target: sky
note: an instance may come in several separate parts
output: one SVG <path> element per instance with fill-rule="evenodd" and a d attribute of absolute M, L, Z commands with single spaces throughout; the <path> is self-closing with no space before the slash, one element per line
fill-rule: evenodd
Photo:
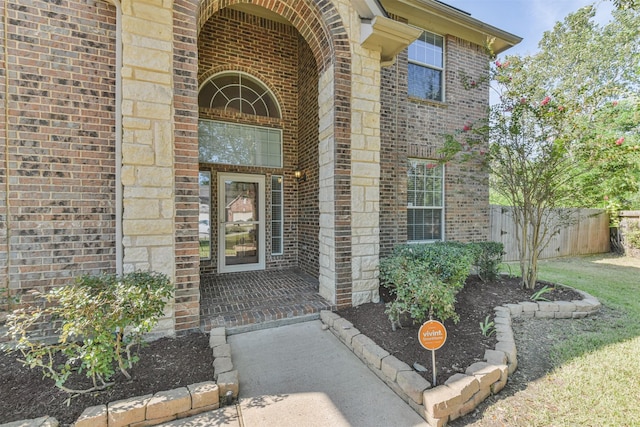
<path fill-rule="evenodd" d="M 537 52 L 537 46 L 545 31 L 552 30 L 556 21 L 562 21 L 566 15 L 583 7 L 597 2 L 597 0 L 442 0 L 446 3 L 471 14 L 474 18 L 523 38 L 522 42 L 514 47 L 504 52 L 501 56 L 507 54 L 531 54 Z M 596 20 L 603 25 L 610 19 L 613 6 L 613 1 L 598 1 Z"/>

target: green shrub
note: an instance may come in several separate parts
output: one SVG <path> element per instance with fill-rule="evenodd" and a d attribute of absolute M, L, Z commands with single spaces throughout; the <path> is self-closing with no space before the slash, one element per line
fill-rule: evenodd
<path fill-rule="evenodd" d="M 412 319 L 419 322 L 424 321 L 427 317 L 431 318 L 435 317 L 443 321 L 450 318 L 457 322 L 459 318 L 454 307 L 457 288 L 441 281 L 429 271 L 425 263 L 403 257 L 393 257 L 385 260 L 384 264 L 389 281 L 384 282 L 389 286 L 396 297 L 394 301 L 388 304 L 386 312 L 391 322 L 393 331 L 400 325 L 400 316 L 405 313 L 409 314 Z"/>
<path fill-rule="evenodd" d="M 79 393 L 103 389 L 112 384 L 108 382 L 118 368 L 129 379 L 128 371 L 137 360 L 137 356 L 131 354 L 131 347 L 142 342 L 144 334 L 151 331 L 163 313 L 167 300 L 173 294 L 173 288 L 167 276 L 159 273 L 133 272 L 120 277 L 114 275 L 84 276 L 77 279 L 75 284 L 55 289 L 43 296 L 46 302 L 43 307 L 31 307 L 14 311 L 8 318 L 9 334 L 16 342 L 16 350 L 22 353 L 22 363 L 32 368 L 41 367 L 44 375 L 53 379 L 57 387 L 69 392 Z M 33 331 L 41 322 L 54 321 L 62 326 L 56 331 L 59 335 L 56 344 L 47 345 L 33 337 Z M 63 386 L 66 381 L 75 370 L 92 379 L 93 387 L 86 390 L 73 390 Z M 59 365 L 60 357 L 65 361 Z"/>
<path fill-rule="evenodd" d="M 496 242 L 480 242 L 476 243 L 471 243 L 466 246 L 472 251 L 474 259 L 473 264 L 477 271 L 479 277 L 483 282 L 495 280 L 498 276 L 499 272 L 499 267 L 502 262 L 504 253 L 504 247 L 502 243 Z"/>
<path fill-rule="evenodd" d="M 473 254 L 466 244 L 454 242 L 437 242 L 429 244 L 411 244 L 401 245 L 394 248 L 393 255 L 405 257 L 418 260 L 425 263 L 429 271 L 443 282 L 461 288 L 469 275 L 471 265 L 473 261 Z"/>
<path fill-rule="evenodd" d="M 400 325 L 400 316 L 406 313 L 415 321 L 419 322 L 428 318 L 437 318 L 443 321 L 451 318 L 456 322 L 460 319 L 455 310 L 455 297 L 458 291 L 463 287 L 470 270 L 473 259 L 471 252 L 463 244 L 455 243 L 436 243 L 430 244 L 402 245 L 396 248 L 392 256 L 381 261 L 380 268 L 381 284 L 390 290 L 395 296 L 395 300 L 388 304 L 386 312 L 392 324 L 393 331 Z"/>

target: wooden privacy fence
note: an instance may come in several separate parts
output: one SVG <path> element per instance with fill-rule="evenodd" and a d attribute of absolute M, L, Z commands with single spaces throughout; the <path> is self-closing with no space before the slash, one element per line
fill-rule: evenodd
<path fill-rule="evenodd" d="M 610 248 L 609 219 L 607 213 L 601 209 L 570 209 L 571 224 L 562 227 L 559 233 L 555 235 L 542 253 L 541 259 L 545 259 L 566 256 L 582 255 L 609 252 Z M 490 240 L 503 243 L 505 252 L 504 261 L 515 261 L 519 259 L 513 216 L 511 207 L 491 205 L 490 210 Z"/>

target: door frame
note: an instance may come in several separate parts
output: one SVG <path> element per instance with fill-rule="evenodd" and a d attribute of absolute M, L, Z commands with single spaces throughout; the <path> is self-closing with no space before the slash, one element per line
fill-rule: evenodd
<path fill-rule="evenodd" d="M 266 198 L 266 182 L 265 175 L 233 173 L 218 173 L 218 212 L 216 220 L 218 227 L 217 251 L 218 255 L 218 273 L 225 273 L 261 270 L 265 270 L 266 246 L 266 208 L 265 204 Z M 244 264 L 226 265 L 225 261 L 226 257 L 225 249 L 226 245 L 225 224 L 226 224 L 225 183 L 227 180 L 258 184 L 258 213 L 259 217 L 258 224 L 258 263 Z"/>

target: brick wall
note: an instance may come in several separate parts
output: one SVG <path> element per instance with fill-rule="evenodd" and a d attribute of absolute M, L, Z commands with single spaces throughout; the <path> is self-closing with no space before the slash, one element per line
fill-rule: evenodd
<path fill-rule="evenodd" d="M 199 280 L 198 218 L 199 200 L 198 175 L 197 100 L 198 85 L 197 74 L 198 69 L 197 58 L 197 20 L 198 0 L 174 0 L 174 63 L 173 72 L 174 94 L 175 158 L 175 204 L 176 208 L 175 245 L 175 260 L 176 264 L 175 283 L 176 287 L 175 300 L 175 326 L 177 331 L 199 327 Z"/>
<path fill-rule="evenodd" d="M 7 65 L 5 55 L 5 48 L 0 49 L 0 141 L 5 142 L 0 150 L 0 296 L 9 287 L 8 278 L 8 271 L 7 222 L 6 200 L 7 166 L 5 154 L 5 149 L 8 145 L 7 134 L 7 124 L 5 112 L 5 101 L 7 93 L 6 78 Z M 0 4 L 0 10 L 1 16 L 5 16 L 5 9 L 8 3 L 5 1 Z M 5 34 L 4 20 L 0 20 L 0 34 Z M 0 311 L 6 310 L 6 302 L 0 298 Z M 7 41 L 5 39 L 1 45 L 4 47 Z"/>
<path fill-rule="evenodd" d="M 298 76 L 299 86 L 298 101 L 299 133 L 298 140 L 299 160 L 298 164 L 299 168 L 307 173 L 307 181 L 299 184 L 298 188 L 299 210 L 298 226 L 299 264 L 300 268 L 313 276 L 318 278 L 319 264 L 319 246 L 318 242 L 319 230 L 319 216 L 318 193 L 319 184 L 318 161 L 318 148 L 319 138 L 317 129 L 319 125 L 318 108 L 318 76 L 315 64 L 315 60 L 309 47 L 302 37 L 298 37 L 299 59 Z"/>
<path fill-rule="evenodd" d="M 201 30 L 198 40 L 199 52 L 199 78 L 200 84 L 215 73 L 226 70 L 243 71 L 259 79 L 272 90 L 279 102 L 282 114 L 281 119 L 226 112 L 212 109 L 200 109 L 200 117 L 224 121 L 277 128 L 282 130 L 283 144 L 283 168 L 273 168 L 204 164 L 199 169 L 212 171 L 212 200 L 211 213 L 215 216 L 218 211 L 217 200 L 217 172 L 230 172 L 266 175 L 266 269 L 293 267 L 297 264 L 298 234 L 298 183 L 292 175 L 298 164 L 298 33 L 294 27 L 230 9 L 223 9 L 208 20 Z M 270 195 L 272 175 L 284 175 L 284 255 L 271 256 L 271 210 Z M 201 261 L 201 271 L 217 271 L 217 227 L 212 227 L 212 259 Z M 218 223 L 214 216 L 212 224 Z"/>
<path fill-rule="evenodd" d="M 3 59 L 2 68 L 9 71 L 8 81 L 1 79 L 0 93 L 9 92 L 6 124 L 4 110 L 0 120 L 5 144 L 1 160 L 0 214 L 3 218 L 0 239 L 0 259 L 8 257 L 9 283 L 12 290 L 20 292 L 34 287 L 42 290 L 69 283 L 74 276 L 86 273 L 113 272 L 115 268 L 115 40 L 115 7 L 101 1 L 71 0 L 63 3 L 38 1 L 4 2 L 9 18 L 7 46 L 8 56 Z M 8 194 L 5 185 L 7 176 L 10 182 Z M 4 157 L 5 147 L 10 155 L 8 161 Z M 10 212 L 5 218 L 5 205 Z"/>
<path fill-rule="evenodd" d="M 398 56 L 396 63 L 391 67 L 383 69 L 382 80 L 381 133 L 382 137 L 381 158 L 381 255 L 387 255 L 395 245 L 406 242 L 407 231 L 406 218 L 407 195 L 406 184 L 407 157 L 438 159 L 437 151 L 443 140 L 443 134 L 452 133 L 460 129 L 467 123 L 471 123 L 485 116 L 489 95 L 486 83 L 468 91 L 462 84 L 463 76 L 470 76 L 478 81 L 488 73 L 488 57 L 482 47 L 452 36 L 445 36 L 445 102 L 430 102 L 407 98 L 407 50 Z M 477 162 L 467 162 L 463 163 L 452 161 L 445 166 L 445 240 L 466 241 L 482 241 L 488 239 L 489 226 L 488 177 Z"/>
<path fill-rule="evenodd" d="M 350 179 L 351 157 L 350 146 L 351 108 L 350 104 L 351 88 L 351 53 L 348 35 L 339 12 L 352 10 L 349 0 L 305 0 L 295 1 L 267 0 L 253 0 L 252 4 L 275 12 L 290 22 L 307 43 L 315 58 L 319 84 L 319 125 L 320 129 L 319 142 L 320 151 L 319 180 L 319 196 L 320 226 L 319 245 L 320 269 L 319 273 L 320 293 L 340 306 L 351 305 L 351 240 Z M 199 11 L 198 24 L 200 31 L 211 17 L 227 6 L 234 4 L 236 0 L 202 0 Z"/>

